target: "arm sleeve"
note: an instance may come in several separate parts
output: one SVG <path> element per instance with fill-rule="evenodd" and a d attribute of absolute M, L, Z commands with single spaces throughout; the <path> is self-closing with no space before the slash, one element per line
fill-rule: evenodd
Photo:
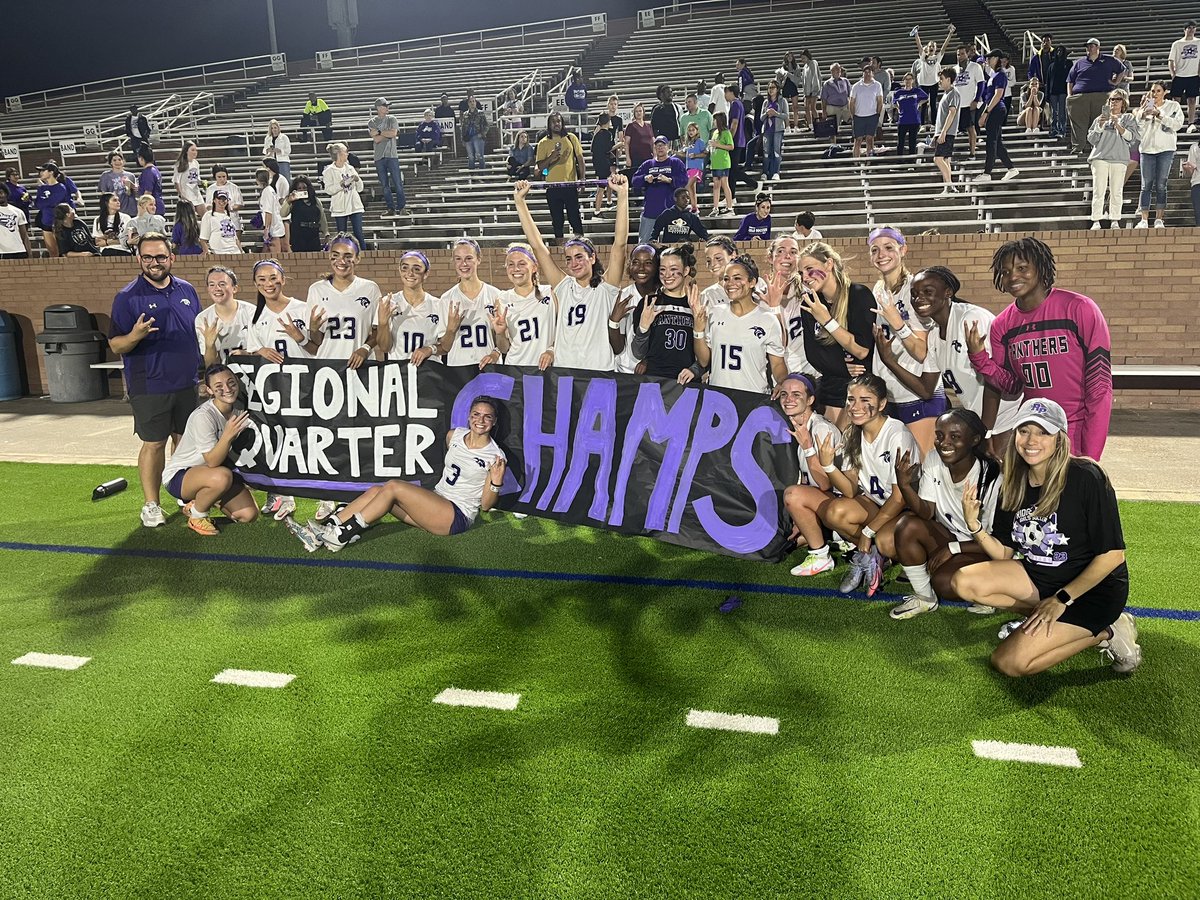
<path fill-rule="evenodd" d="M 748 225 L 753 213 L 746 215 L 741 222 L 738 230 L 735 234 L 733 239 L 736 241 L 745 241 L 750 239 L 748 232 Z"/>
<path fill-rule="evenodd" d="M 1010 511 L 997 507 L 990 532 L 995 539 L 1005 546 L 1017 552 L 1021 549 L 1013 539 L 1012 532 L 1015 515 L 1014 511 Z"/>
<path fill-rule="evenodd" d="M 993 323 L 988 337 L 991 349 L 990 355 L 986 350 L 970 354 L 969 357 L 972 367 L 1002 394 L 1012 395 L 1018 393 L 1023 387 L 1023 381 L 1018 374 L 1009 369 L 1007 359 L 1007 348 L 1002 342 L 1003 337 Z"/>
<path fill-rule="evenodd" d="M 128 304 L 122 296 L 118 296 L 114 301 L 110 315 L 110 325 L 109 338 L 127 335 L 131 332 L 135 322 Z"/>
<path fill-rule="evenodd" d="M 1085 511 L 1091 548 L 1097 555 L 1114 550 L 1122 550 L 1126 548 L 1115 491 L 1106 474 L 1100 466 L 1086 461 L 1078 464 L 1087 475 L 1079 482 L 1085 486 L 1082 502 Z"/>
<path fill-rule="evenodd" d="M 1090 300 L 1085 304 L 1081 304 L 1076 314 L 1084 355 L 1084 381 L 1083 390 L 1086 413 L 1083 419 L 1080 447 L 1084 455 L 1099 460 L 1104 448 L 1110 424 L 1113 396 L 1111 365 L 1111 344 L 1108 326 L 1098 306 Z"/>
<path fill-rule="evenodd" d="M 689 211 L 684 214 L 686 219 L 689 223 L 692 230 L 703 240 L 708 240 L 709 236 L 709 232 L 699 217 Z"/>
<path fill-rule="evenodd" d="M 639 167 L 633 176 L 632 181 L 632 186 L 634 190 L 643 191 L 645 187 L 646 172 L 650 161 L 644 161 Z"/>
<path fill-rule="evenodd" d="M 676 157 L 672 157 L 673 183 L 673 187 L 676 189 L 686 186 L 688 181 L 686 166 L 683 161 Z"/>

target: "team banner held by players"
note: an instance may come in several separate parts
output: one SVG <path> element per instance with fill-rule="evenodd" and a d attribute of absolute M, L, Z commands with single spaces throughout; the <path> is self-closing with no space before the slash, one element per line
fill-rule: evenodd
<path fill-rule="evenodd" d="M 500 401 L 494 437 L 507 454 L 508 468 L 499 508 L 630 534 L 638 534 L 706 551 L 769 560 L 781 558 L 786 537 L 782 492 L 798 476 L 795 446 L 782 414 L 764 397 L 637 376 L 554 369 L 541 372 L 504 366 L 451 368 L 435 364 L 369 363 L 354 371 L 343 362 L 300 360 L 276 364 L 246 359 L 229 362 L 245 384 L 253 423 L 235 442 L 235 466 L 249 484 L 283 494 L 345 499 L 387 479 L 402 478 L 432 488 L 441 476 L 446 434 L 452 427 L 465 427 L 471 402 L 482 394 Z"/>

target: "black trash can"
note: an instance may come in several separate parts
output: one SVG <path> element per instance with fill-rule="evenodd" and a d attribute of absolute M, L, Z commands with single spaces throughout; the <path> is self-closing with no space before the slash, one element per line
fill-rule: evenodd
<path fill-rule="evenodd" d="M 81 402 L 97 400 L 107 396 L 105 371 L 91 366 L 102 361 L 107 338 L 93 327 L 91 315 L 83 306 L 65 304 L 47 307 L 44 311 L 44 331 L 36 336 L 36 341 L 44 349 L 50 398 L 54 402 Z"/>
<path fill-rule="evenodd" d="M 19 364 L 19 348 L 16 342 L 17 333 L 16 322 L 10 314 L 0 311 L 0 401 L 4 401 L 19 398 L 22 394 Z"/>

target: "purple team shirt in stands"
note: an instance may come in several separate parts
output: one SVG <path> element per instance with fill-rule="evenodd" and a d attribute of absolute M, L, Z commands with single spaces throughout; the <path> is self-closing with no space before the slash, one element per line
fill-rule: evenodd
<path fill-rule="evenodd" d="M 728 116 L 729 130 L 734 131 L 736 121 L 737 127 L 734 133 L 734 146 L 738 149 L 744 149 L 746 145 L 745 108 L 741 100 L 735 98 L 730 104 Z"/>
<path fill-rule="evenodd" d="M 668 208 L 674 205 L 674 190 L 687 185 L 687 177 L 685 165 L 678 157 L 671 156 L 661 162 L 652 158 L 643 162 L 633 177 L 632 185 L 635 190 L 644 191 L 642 218 L 655 219 Z M 667 175 L 672 179 L 670 184 L 660 182 L 646 183 L 647 177 Z"/>
<path fill-rule="evenodd" d="M 1067 414 L 1072 453 L 1100 460 L 1108 433 L 1112 404 L 1111 344 L 1108 326 L 1095 301 L 1083 295 L 1054 288 L 1037 308 L 1025 313 L 1013 302 L 997 316 L 990 328 L 991 356 L 985 351 L 970 354 L 971 365 L 995 388 L 1005 394 L 1024 392 L 1025 398 L 1040 397 L 1057 401 Z"/>
<path fill-rule="evenodd" d="M 202 362 L 195 331 L 195 319 L 202 306 L 193 285 L 172 276 L 166 288 L 157 288 L 140 275 L 120 290 L 114 299 L 111 314 L 110 338 L 131 333 L 139 317 L 153 318 L 156 331 L 147 335 L 123 359 L 125 378 L 130 395 L 166 394 L 197 385 L 199 381 L 198 373 Z"/>
<path fill-rule="evenodd" d="M 161 216 L 165 214 L 165 206 L 162 193 L 162 180 L 160 172 L 154 164 L 148 164 L 143 168 L 138 177 L 138 196 L 149 194 L 156 198 L 156 213 Z"/>
<path fill-rule="evenodd" d="M 1068 75 L 1068 82 L 1071 86 L 1071 94 L 1076 94 L 1109 91 L 1113 86 L 1113 76 L 1124 73 L 1124 66 L 1114 57 L 1102 54 L 1093 62 L 1085 56 L 1075 61 Z"/>

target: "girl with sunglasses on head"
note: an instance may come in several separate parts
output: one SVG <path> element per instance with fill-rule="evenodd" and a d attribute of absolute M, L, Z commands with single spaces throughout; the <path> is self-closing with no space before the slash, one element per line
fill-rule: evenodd
<path fill-rule="evenodd" d="M 555 366 L 611 372 L 615 370 L 615 357 L 626 346 L 619 327 L 624 314 L 616 315 L 621 282 L 624 275 L 628 227 L 628 209 L 629 185 L 623 175 L 613 175 L 608 183 L 618 196 L 612 248 L 606 265 L 601 262 L 597 248 L 586 238 L 573 238 L 564 243 L 565 272 L 556 265 L 533 219 L 527 204 L 530 182 L 518 181 L 514 188 L 514 198 L 525 236 L 532 249 L 540 271 L 552 286 L 556 310 L 556 332 L 552 351 Z"/>
<path fill-rule="evenodd" d="M 507 248 L 505 256 L 505 270 L 513 286 L 499 295 L 495 315 L 489 316 L 496 345 L 507 365 L 537 367 L 543 370 L 552 364 L 554 356 L 552 351 L 555 329 L 555 310 L 549 287 L 539 284 L 539 268 L 532 249 L 528 244 L 514 243 Z"/>
<path fill-rule="evenodd" d="M 435 353 L 445 357 L 445 364 L 452 366 L 476 365 L 481 369 L 500 360 L 500 353 L 495 347 L 488 315 L 495 313 L 499 289 L 477 277 L 482 254 L 478 241 L 463 237 L 454 242 L 452 256 L 458 283 L 440 296 L 442 321 L 439 325 Z"/>
<path fill-rule="evenodd" d="M 779 387 L 778 400 L 782 411 L 789 421 L 789 431 L 796 440 L 799 468 L 797 483 L 785 488 L 784 503 L 793 523 L 792 540 L 801 541 L 808 549 L 805 559 L 789 571 L 793 576 L 808 577 L 831 570 L 837 565 L 831 554 L 828 541 L 832 534 L 823 525 L 822 512 L 828 503 L 836 497 L 830 475 L 822 466 L 819 459 L 819 446 L 826 443 L 835 457 L 842 445 L 842 434 L 832 423 L 815 411 L 816 386 L 810 377 L 800 373 L 791 373 L 784 378 Z"/>
<path fill-rule="evenodd" d="M 421 251 L 411 250 L 402 254 L 398 266 L 402 289 L 399 294 L 390 293 L 381 300 L 378 310 L 376 356 L 378 360 L 409 361 L 418 367 L 435 353 L 434 348 L 444 314 L 441 299 L 425 291 L 425 283 L 430 267 L 429 259 Z"/>

